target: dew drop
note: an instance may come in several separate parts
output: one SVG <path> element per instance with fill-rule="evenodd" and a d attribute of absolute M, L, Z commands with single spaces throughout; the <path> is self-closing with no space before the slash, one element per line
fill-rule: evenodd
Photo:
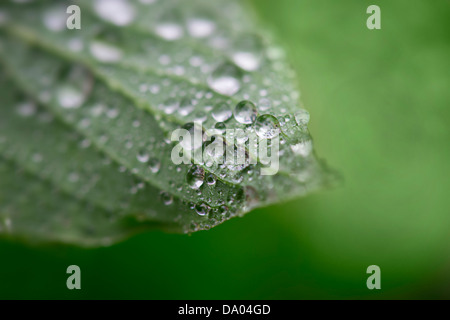
<path fill-rule="evenodd" d="M 186 179 L 188 186 L 192 189 L 196 190 L 200 188 L 203 185 L 204 181 L 204 176 L 205 174 L 204 169 L 197 165 L 193 165 L 187 173 L 186 175 Z"/>
<path fill-rule="evenodd" d="M 196 211 L 198 215 L 203 216 L 207 215 L 209 213 L 210 207 L 207 205 L 203 203 L 202 203 L 195 206 L 195 211 Z"/>
<path fill-rule="evenodd" d="M 244 70 L 249 71 L 256 71 L 260 67 L 262 59 L 262 44 L 260 38 L 253 35 L 247 35 L 239 38 L 237 42 L 234 46 L 236 50 L 232 55 L 232 59 L 235 64 Z"/>
<path fill-rule="evenodd" d="M 278 120 L 273 116 L 268 114 L 266 114 L 258 117 L 255 124 L 255 129 L 257 134 L 260 138 L 271 139 L 277 136 L 280 132 Z"/>
<path fill-rule="evenodd" d="M 234 112 L 234 116 L 236 120 L 237 121 L 244 124 L 252 124 L 256 119 L 257 115 L 257 111 L 255 106 L 251 101 L 245 100 L 240 102 L 236 105 Z"/>
<path fill-rule="evenodd" d="M 266 98 L 261 98 L 258 103 L 258 107 L 260 109 L 258 110 L 265 111 L 271 108 L 271 104 L 272 105 L 270 100 Z"/>
<path fill-rule="evenodd" d="M 238 68 L 233 65 L 229 64 L 222 64 L 215 69 L 208 78 L 208 85 L 215 91 L 221 94 L 230 96 L 234 94 L 240 90 L 241 86 L 240 80 L 241 78 L 241 72 Z"/>
<path fill-rule="evenodd" d="M 85 99 L 83 92 L 79 89 L 73 86 L 69 85 L 63 85 L 62 87 L 58 88 L 57 94 L 57 98 L 59 103 L 63 108 L 68 109 L 75 109 L 80 107 L 83 103 Z"/>
<path fill-rule="evenodd" d="M 103 42 L 96 40 L 95 40 L 90 43 L 90 51 L 93 57 L 99 61 L 101 62 L 108 63 L 116 62 L 122 59 L 123 54 L 121 50 L 117 47 L 113 45 Z"/>
<path fill-rule="evenodd" d="M 135 17 L 136 13 L 134 8 L 128 1 L 124 0 L 96 0 L 94 4 L 94 8 L 97 15 L 103 19 L 112 23 L 118 26 L 123 26 L 127 25 L 131 23 Z"/>
<path fill-rule="evenodd" d="M 174 98 L 169 98 L 160 106 L 164 112 L 165 113 L 169 115 L 169 114 L 173 114 L 179 107 L 179 101 Z"/>
<path fill-rule="evenodd" d="M 150 157 L 147 151 L 145 150 L 140 150 L 136 157 L 139 162 L 144 163 L 148 162 Z"/>
<path fill-rule="evenodd" d="M 161 192 L 160 195 L 162 202 L 166 205 L 171 205 L 173 202 L 173 197 L 167 192 Z"/>
<path fill-rule="evenodd" d="M 192 37 L 198 38 L 202 38 L 210 36 L 214 31 L 216 26 L 215 27 L 215 23 L 210 20 L 203 18 L 196 18 L 188 20 L 187 24 L 187 28 L 189 33 Z"/>
<path fill-rule="evenodd" d="M 206 179 L 207 184 L 213 186 L 211 185 L 215 185 L 216 181 L 216 177 L 215 179 L 214 175 L 210 174 L 209 173 Z"/>
<path fill-rule="evenodd" d="M 155 28 L 155 33 L 165 40 L 172 41 L 177 40 L 183 37 L 184 32 L 182 27 L 178 24 L 174 22 L 162 22 L 164 23 L 159 23 Z"/>
<path fill-rule="evenodd" d="M 62 6 L 57 6 L 45 12 L 43 18 L 44 25 L 51 31 L 57 32 L 60 31 L 64 30 L 66 27 L 66 19 L 65 8 Z"/>
<path fill-rule="evenodd" d="M 160 162 L 159 160 L 155 158 L 151 158 L 148 163 L 149 163 L 149 168 L 152 173 L 157 173 L 160 169 Z"/>
<path fill-rule="evenodd" d="M 33 116 L 36 112 L 37 108 L 35 104 L 33 102 L 29 101 L 21 103 L 17 106 L 17 110 L 18 114 L 24 117 L 28 117 Z"/>
<path fill-rule="evenodd" d="M 291 148 L 294 153 L 300 155 L 304 157 L 308 156 L 311 153 L 312 149 L 312 143 L 311 139 L 307 139 L 309 140 L 301 141 L 300 143 L 293 145 L 291 145 Z"/>
<path fill-rule="evenodd" d="M 180 103 L 179 107 L 178 112 L 181 116 L 187 116 L 192 113 L 192 112 L 194 109 L 194 107 L 191 99 L 187 98 L 184 98 Z"/>
<path fill-rule="evenodd" d="M 224 102 L 219 102 L 214 106 L 212 111 L 212 115 L 215 120 L 219 122 L 224 122 L 228 120 L 232 115 L 232 111 L 228 103 Z"/>
<path fill-rule="evenodd" d="M 303 109 L 302 109 L 295 113 L 295 119 L 298 125 L 306 125 L 308 124 L 310 119 L 310 115 L 308 111 Z"/>

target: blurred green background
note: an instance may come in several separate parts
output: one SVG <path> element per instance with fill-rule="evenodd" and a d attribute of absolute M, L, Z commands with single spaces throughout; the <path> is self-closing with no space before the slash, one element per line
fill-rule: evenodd
<path fill-rule="evenodd" d="M 318 155 L 339 171 L 345 179 L 341 186 L 293 202 L 254 211 L 243 218 L 236 218 L 212 230 L 187 236 L 155 232 L 143 234 L 107 248 L 89 249 L 61 246 L 32 246 L 0 239 L 0 298 L 64 298 L 227 299 L 396 298 L 450 298 L 450 129 L 450 38 L 450 2 L 446 0 L 384 1 L 340 0 L 252 0 L 252 4 L 267 27 L 272 29 L 288 50 L 291 61 L 299 76 L 303 102 L 311 114 L 311 129 Z M 72 264 L 80 265 L 82 274 L 82 290 L 69 291 L 66 287 L 66 267 Z M 381 6 L 382 29 L 371 31 L 366 28 L 366 9 L 371 3 Z M 366 287 L 366 268 L 373 263 L 381 267 L 381 290 L 370 291 Z"/>

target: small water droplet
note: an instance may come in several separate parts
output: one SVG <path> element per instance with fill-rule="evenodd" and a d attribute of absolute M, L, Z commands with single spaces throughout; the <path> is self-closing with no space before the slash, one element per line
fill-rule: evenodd
<path fill-rule="evenodd" d="M 298 125 L 306 125 L 308 124 L 310 119 L 310 115 L 308 111 L 303 109 L 300 109 L 299 111 L 295 113 L 295 119 Z"/>
<path fill-rule="evenodd" d="M 208 85 L 215 91 L 221 94 L 230 96 L 236 93 L 240 90 L 241 86 L 241 73 L 239 69 L 233 65 L 229 64 L 222 64 L 215 69 L 208 78 Z"/>
<path fill-rule="evenodd" d="M 96 0 L 94 3 L 94 7 L 95 11 L 101 18 L 110 22 L 118 26 L 124 26 L 130 24 L 134 20 L 136 13 L 134 8 L 131 3 L 125 0 Z"/>
<path fill-rule="evenodd" d="M 90 43 L 90 52 L 94 58 L 101 62 L 108 63 L 116 62 L 122 59 L 123 54 L 121 49 L 115 46 L 101 41 L 95 40 Z"/>
<path fill-rule="evenodd" d="M 174 98 L 169 98 L 159 107 L 167 114 L 173 114 L 179 107 L 179 101 Z"/>
<path fill-rule="evenodd" d="M 216 177 L 215 179 L 214 175 L 210 174 L 209 173 L 206 179 L 207 184 L 210 185 L 215 185 L 216 181 Z"/>
<path fill-rule="evenodd" d="M 304 157 L 308 156 L 311 153 L 312 149 L 312 143 L 311 139 L 307 139 L 307 140 L 302 141 L 294 145 L 291 145 L 291 148 L 294 153 L 300 155 Z"/>
<path fill-rule="evenodd" d="M 187 28 L 189 33 L 192 37 L 198 38 L 202 38 L 210 36 L 214 31 L 216 26 L 214 22 L 210 20 L 203 18 L 196 18 L 188 20 L 187 24 Z"/>
<path fill-rule="evenodd" d="M 228 103 L 224 102 L 219 102 L 214 106 L 212 111 L 212 115 L 215 120 L 219 122 L 224 122 L 228 120 L 232 115 L 232 111 Z"/>
<path fill-rule="evenodd" d="M 207 215 L 209 213 L 210 207 L 207 205 L 203 203 L 199 204 L 198 203 L 195 207 L 195 211 L 196 211 L 198 215 L 203 216 Z"/>
<path fill-rule="evenodd" d="M 259 110 L 264 111 L 265 111 L 271 108 L 271 104 L 272 105 L 270 100 L 266 98 L 263 98 L 259 100 L 258 105 Z"/>
<path fill-rule="evenodd" d="M 66 27 L 66 21 L 65 8 L 62 6 L 57 6 L 45 12 L 43 18 L 44 25 L 51 31 L 57 32 L 60 31 L 64 30 Z"/>
<path fill-rule="evenodd" d="M 136 157 L 139 162 L 144 163 L 148 162 L 150 157 L 147 151 L 145 150 L 140 150 Z"/>
<path fill-rule="evenodd" d="M 83 92 L 79 89 L 73 86 L 69 85 L 64 85 L 59 88 L 58 89 L 57 94 L 57 98 L 59 103 L 63 108 L 68 109 L 75 109 L 80 107 L 83 103 L 85 98 Z"/>
<path fill-rule="evenodd" d="M 175 22 L 164 22 L 157 24 L 155 28 L 155 33 L 165 40 L 172 41 L 177 40 L 183 37 L 184 32 L 182 27 L 178 24 Z"/>
<path fill-rule="evenodd" d="M 255 124 L 255 129 L 257 134 L 260 138 L 271 139 L 277 136 L 280 132 L 278 120 L 273 116 L 268 114 L 266 114 L 258 117 Z"/>
<path fill-rule="evenodd" d="M 204 181 L 204 176 L 205 174 L 204 169 L 197 165 L 193 165 L 187 173 L 186 175 L 186 179 L 188 186 L 192 189 L 196 190 L 200 188 L 203 185 Z"/>
<path fill-rule="evenodd" d="M 251 101 L 245 100 L 240 102 L 236 105 L 234 112 L 234 116 L 236 120 L 237 121 L 244 124 L 252 124 L 256 119 L 257 115 L 257 111 L 255 106 Z"/>
<path fill-rule="evenodd" d="M 151 158 L 148 163 L 149 164 L 149 168 L 152 173 L 157 173 L 160 169 L 160 162 L 159 160 L 155 158 Z"/>
<path fill-rule="evenodd" d="M 17 110 L 18 114 L 24 117 L 28 117 L 33 116 L 36 112 L 37 108 L 35 104 L 33 102 L 29 101 L 21 103 L 17 106 Z"/>
<path fill-rule="evenodd" d="M 179 106 L 178 113 L 183 116 L 188 116 L 194 109 L 194 107 L 191 99 L 187 98 L 183 98 L 185 99 L 182 99 Z"/>
<path fill-rule="evenodd" d="M 162 202 L 166 205 L 171 205 L 173 202 L 173 197 L 167 192 L 161 192 L 160 195 Z"/>

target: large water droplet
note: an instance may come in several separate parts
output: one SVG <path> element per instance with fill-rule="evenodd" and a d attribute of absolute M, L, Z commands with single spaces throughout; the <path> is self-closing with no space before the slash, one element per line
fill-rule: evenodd
<path fill-rule="evenodd" d="M 136 13 L 134 8 L 131 3 L 125 0 L 96 0 L 94 3 L 94 7 L 95 11 L 101 18 L 110 22 L 118 26 L 123 26 L 127 25 L 131 23 L 135 17 Z"/>
<path fill-rule="evenodd" d="M 237 121 L 244 124 L 252 124 L 256 119 L 257 115 L 257 111 L 255 106 L 251 101 L 245 100 L 240 102 L 236 105 L 234 112 L 234 116 L 236 120 Z"/>
<path fill-rule="evenodd" d="M 210 207 L 204 203 L 202 203 L 195 206 L 195 211 L 196 211 L 198 215 L 203 216 L 207 215 L 209 213 L 210 209 Z"/>
<path fill-rule="evenodd" d="M 187 25 L 188 31 L 191 36 L 197 38 L 202 38 L 206 37 L 210 35 L 214 32 L 215 28 L 215 24 L 213 21 L 203 18 L 196 18 L 188 20 Z"/>
<path fill-rule="evenodd" d="M 222 64 L 215 69 L 211 74 L 208 79 L 208 85 L 215 91 L 221 94 L 230 96 L 234 94 L 240 90 L 241 84 L 241 72 L 238 68 L 233 65 L 229 64 Z"/>
<path fill-rule="evenodd" d="M 215 120 L 219 122 L 224 122 L 228 120 L 232 115 L 232 112 L 230 107 L 228 103 L 224 102 L 218 102 L 214 107 L 212 111 L 212 115 Z"/>
<path fill-rule="evenodd" d="M 205 174 L 204 169 L 197 165 L 193 165 L 187 173 L 186 178 L 187 183 L 189 187 L 195 190 L 199 189 L 203 184 L 204 182 L 204 176 Z"/>
<path fill-rule="evenodd" d="M 279 124 L 277 119 L 274 116 L 267 114 L 258 117 L 255 124 L 256 133 L 260 138 L 271 139 L 277 136 L 280 132 Z"/>
<path fill-rule="evenodd" d="M 116 62 L 122 59 L 123 54 L 121 50 L 119 48 L 107 43 L 96 40 L 95 40 L 90 43 L 90 51 L 93 57 L 97 60 L 101 62 L 108 63 Z"/>

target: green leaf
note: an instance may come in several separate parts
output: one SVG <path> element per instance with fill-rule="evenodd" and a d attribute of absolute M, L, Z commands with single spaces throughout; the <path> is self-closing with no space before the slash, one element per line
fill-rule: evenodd
<path fill-rule="evenodd" d="M 1 77 L 0 157 L 2 166 L 2 190 L 8 190 L 0 200 L 0 219 L 4 225 L 0 232 L 13 236 L 41 240 L 53 240 L 89 245 L 109 243 L 137 231 L 155 228 L 173 232 L 191 232 L 208 229 L 232 217 L 243 214 L 257 207 L 303 195 L 327 185 L 333 177 L 314 154 L 307 126 L 309 115 L 301 106 L 294 76 L 284 59 L 284 53 L 256 23 L 246 7 L 236 1 L 159 1 L 155 3 L 98 0 L 74 2 L 81 7 L 81 30 L 66 29 L 66 9 L 71 3 L 46 1 L 1 5 L 0 58 L 8 74 Z M 235 155 L 244 155 L 245 163 L 217 163 L 207 151 L 210 141 L 205 141 L 188 163 L 174 164 L 171 155 L 178 142 L 170 139 L 175 129 L 192 127 L 199 120 L 203 130 L 218 129 L 214 137 Z M 269 164 L 251 144 L 238 144 L 256 133 L 265 138 L 280 166 L 270 175 L 264 175 Z M 10 183 L 24 188 L 23 197 L 10 192 Z M 223 128 L 242 134 L 237 140 L 223 132 Z M 279 137 L 279 152 L 275 147 Z"/>

